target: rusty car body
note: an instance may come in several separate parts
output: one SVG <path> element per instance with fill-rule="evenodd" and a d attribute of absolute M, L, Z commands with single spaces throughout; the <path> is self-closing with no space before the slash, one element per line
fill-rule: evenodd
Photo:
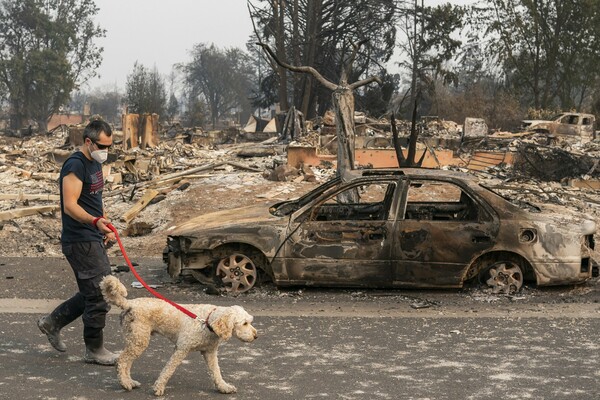
<path fill-rule="evenodd" d="M 542 286 L 584 282 L 599 272 L 589 256 L 594 246 L 595 222 L 581 218 L 563 217 L 556 213 L 534 213 L 521 208 L 479 184 L 475 177 L 460 172 L 422 169 L 366 169 L 350 171 L 347 176 L 330 180 L 300 198 L 267 206 L 260 205 L 215 212 L 193 218 L 170 231 L 163 257 L 171 277 L 190 275 L 207 284 L 221 283 L 228 291 L 243 292 L 252 288 L 263 278 L 269 278 L 277 285 L 352 286 L 382 288 L 405 287 L 458 288 L 468 281 L 477 280 L 492 287 L 494 292 L 515 292 L 528 280 Z M 356 193 L 358 200 L 350 205 L 337 202 L 346 190 Z"/>
<path fill-rule="evenodd" d="M 587 142 L 595 139 L 595 116 L 591 114 L 575 113 L 561 113 L 548 120 L 522 120 L 523 126 L 526 130 L 553 135 L 576 137 L 580 138 L 582 142 Z"/>

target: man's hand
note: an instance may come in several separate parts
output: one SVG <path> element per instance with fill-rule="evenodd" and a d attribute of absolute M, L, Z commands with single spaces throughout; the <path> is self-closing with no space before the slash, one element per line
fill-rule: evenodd
<path fill-rule="evenodd" d="M 107 219 L 103 217 L 96 222 L 96 226 L 104 235 L 103 240 L 106 248 L 110 248 L 116 241 L 116 235 L 108 226 L 111 222 Z"/>
<path fill-rule="evenodd" d="M 116 241 L 116 237 L 115 233 L 111 231 L 112 232 L 108 233 L 103 237 L 104 241 L 105 248 L 110 248 Z"/>
<path fill-rule="evenodd" d="M 111 223 L 107 218 L 103 217 L 96 222 L 96 226 L 99 231 L 106 235 L 111 234 L 112 234 L 114 238 L 114 232 L 107 226 Z"/>

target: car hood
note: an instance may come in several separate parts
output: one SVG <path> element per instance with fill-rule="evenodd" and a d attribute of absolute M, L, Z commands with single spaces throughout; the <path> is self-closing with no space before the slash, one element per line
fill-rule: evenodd
<path fill-rule="evenodd" d="M 269 208 L 268 204 L 255 205 L 214 212 L 198 216 L 172 228 L 167 229 L 168 236 L 195 236 L 198 232 L 218 228 L 225 228 L 229 226 L 238 225 L 250 224 L 258 226 L 260 225 L 281 222 L 285 218 L 273 216 L 269 212 Z"/>
<path fill-rule="evenodd" d="M 547 122 L 551 122 L 553 121 L 545 120 L 522 120 L 523 123 L 538 123 Z"/>

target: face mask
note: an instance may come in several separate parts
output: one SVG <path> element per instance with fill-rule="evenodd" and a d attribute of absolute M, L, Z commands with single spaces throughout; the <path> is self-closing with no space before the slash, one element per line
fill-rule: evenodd
<path fill-rule="evenodd" d="M 91 153 L 91 157 L 95 160 L 100 163 L 104 163 L 107 160 L 108 156 L 108 150 L 97 150 L 92 152 Z"/>

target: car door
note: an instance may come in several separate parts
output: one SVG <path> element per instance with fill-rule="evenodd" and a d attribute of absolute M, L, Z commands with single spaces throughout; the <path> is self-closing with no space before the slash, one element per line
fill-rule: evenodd
<path fill-rule="evenodd" d="M 441 180 L 410 180 L 395 232 L 392 257 L 393 261 L 394 284 L 398 286 L 433 287 L 460 287 L 464 273 L 474 256 L 491 247 L 498 230 L 491 213 L 484 207 L 481 199 L 454 183 Z"/>
<path fill-rule="evenodd" d="M 561 118 L 560 122 L 557 126 L 556 130 L 556 134 L 562 135 L 566 135 L 575 136 L 580 134 L 580 119 L 578 115 L 568 114 Z"/>
<path fill-rule="evenodd" d="M 396 194 L 397 183 L 392 180 L 380 180 L 375 182 L 368 181 L 345 185 L 318 200 L 291 223 L 289 236 L 285 244 L 285 268 L 290 283 L 354 286 L 391 286 L 392 274 L 390 260 L 392 231 L 395 214 L 390 211 Z M 358 199 L 350 203 L 337 202 L 341 192 L 354 191 L 358 193 Z"/>
<path fill-rule="evenodd" d="M 579 133 L 581 137 L 587 141 L 594 139 L 594 130 L 593 117 L 589 116 L 583 116 L 582 119 Z"/>

